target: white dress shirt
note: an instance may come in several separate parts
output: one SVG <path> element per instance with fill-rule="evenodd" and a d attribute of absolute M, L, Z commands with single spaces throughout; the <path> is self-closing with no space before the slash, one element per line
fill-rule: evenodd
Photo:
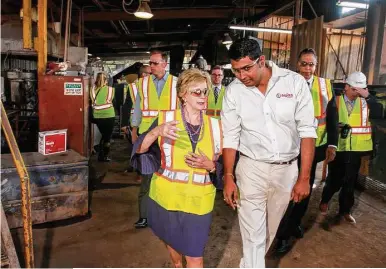
<path fill-rule="evenodd" d="M 245 155 L 257 161 L 268 162 L 288 161 L 293 159 L 298 156 L 300 149 L 300 138 L 317 138 L 316 131 L 317 123 L 314 116 L 314 109 L 311 94 L 305 79 L 300 75 L 289 70 L 280 68 L 271 61 L 267 61 L 267 65 L 272 68 L 272 76 L 268 83 L 266 94 L 264 95 L 255 87 L 247 87 L 236 78 L 228 87 L 224 97 L 221 115 L 224 137 L 223 144 L 224 148 L 230 148 L 238 150 Z"/>
<path fill-rule="evenodd" d="M 313 75 L 312 75 L 308 81 L 307 79 L 307 83 L 309 86 L 310 91 L 313 85 L 314 77 Z"/>

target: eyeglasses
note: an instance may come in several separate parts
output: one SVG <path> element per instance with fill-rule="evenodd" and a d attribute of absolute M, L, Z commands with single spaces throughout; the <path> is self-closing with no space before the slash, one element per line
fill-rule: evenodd
<path fill-rule="evenodd" d="M 165 62 L 161 62 L 149 61 L 149 66 L 154 65 L 156 66 L 162 63 L 163 63 Z"/>
<path fill-rule="evenodd" d="M 224 75 L 220 74 L 211 74 L 212 76 L 217 77 L 222 77 Z"/>
<path fill-rule="evenodd" d="M 197 97 L 201 97 L 203 94 L 205 98 L 207 95 L 208 97 L 209 91 L 208 89 L 193 89 L 195 90 L 190 90 L 189 92 L 192 96 Z"/>
<path fill-rule="evenodd" d="M 253 66 L 257 64 L 260 58 L 259 58 L 255 60 L 252 64 L 244 66 L 244 67 L 238 69 L 232 68 L 231 67 L 232 72 L 236 75 L 237 74 L 241 74 L 241 71 L 249 72 Z"/>
<path fill-rule="evenodd" d="M 311 62 L 309 62 L 301 61 L 300 64 L 302 67 L 306 67 L 308 64 L 309 67 L 313 67 L 316 66 L 317 63 Z"/>

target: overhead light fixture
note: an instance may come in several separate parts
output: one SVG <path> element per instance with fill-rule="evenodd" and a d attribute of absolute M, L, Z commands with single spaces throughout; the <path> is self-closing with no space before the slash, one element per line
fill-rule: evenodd
<path fill-rule="evenodd" d="M 166 32 L 148 32 L 144 34 L 147 35 L 170 35 L 174 34 L 172 35 L 179 34 L 189 34 L 189 31 L 170 31 Z"/>
<path fill-rule="evenodd" d="M 254 27 L 236 25 L 232 25 L 228 27 L 231 29 L 238 30 L 252 31 L 261 32 L 284 33 L 287 34 L 292 34 L 292 30 L 281 29 L 275 28 Z"/>
<path fill-rule="evenodd" d="M 88 53 L 88 56 L 92 56 L 92 54 L 90 53 Z"/>
<path fill-rule="evenodd" d="M 150 8 L 148 4 L 149 1 L 147 0 L 140 0 L 140 4 L 136 12 L 134 12 L 134 15 L 139 18 L 144 19 L 149 19 L 153 17 L 153 15 Z"/>
<path fill-rule="evenodd" d="M 367 3 L 362 2 L 346 1 L 338 1 L 337 4 L 338 6 L 350 8 L 369 9 L 368 8 L 369 4 Z"/>
<path fill-rule="evenodd" d="M 226 34 L 225 32 L 224 36 L 224 40 L 223 38 L 222 44 L 226 45 L 230 45 L 234 42 L 233 41 L 227 32 Z"/>

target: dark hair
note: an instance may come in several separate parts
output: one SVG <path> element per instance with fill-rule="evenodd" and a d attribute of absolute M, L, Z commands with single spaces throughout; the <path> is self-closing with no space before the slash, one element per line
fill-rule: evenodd
<path fill-rule="evenodd" d="M 222 67 L 219 65 L 214 66 L 211 70 L 211 74 L 214 70 L 219 70 L 223 71 Z"/>
<path fill-rule="evenodd" d="M 306 48 L 304 49 L 299 53 L 298 60 L 299 61 L 301 57 L 302 56 L 306 54 L 310 54 L 314 55 L 314 56 L 316 59 L 317 61 L 317 57 L 316 52 L 313 48 Z"/>
<path fill-rule="evenodd" d="M 228 53 L 230 59 L 233 60 L 240 60 L 240 59 L 248 56 L 251 60 L 255 60 L 259 58 L 262 54 L 261 49 L 258 42 L 256 40 L 247 38 L 243 38 L 235 41 L 231 46 Z"/>
<path fill-rule="evenodd" d="M 159 50 L 152 50 L 150 54 L 150 55 L 159 54 L 160 54 L 162 58 L 166 63 L 168 59 L 168 57 L 167 53 Z"/>

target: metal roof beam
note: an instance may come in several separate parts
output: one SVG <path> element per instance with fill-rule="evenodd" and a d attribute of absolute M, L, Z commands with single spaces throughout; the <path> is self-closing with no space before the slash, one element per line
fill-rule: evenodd
<path fill-rule="evenodd" d="M 241 17 L 243 12 L 242 8 L 189 8 L 185 9 L 152 9 L 154 16 L 151 20 L 160 20 L 183 19 L 224 19 L 229 18 L 234 15 L 234 11 L 236 16 Z M 93 21 L 106 21 L 113 20 L 136 21 L 143 21 L 143 19 L 139 19 L 134 16 L 123 11 L 102 11 L 100 12 L 85 12 L 84 17 L 84 22 Z M 259 13 L 264 11 L 266 9 L 258 8 L 253 9 L 248 9 L 252 12 Z"/>

